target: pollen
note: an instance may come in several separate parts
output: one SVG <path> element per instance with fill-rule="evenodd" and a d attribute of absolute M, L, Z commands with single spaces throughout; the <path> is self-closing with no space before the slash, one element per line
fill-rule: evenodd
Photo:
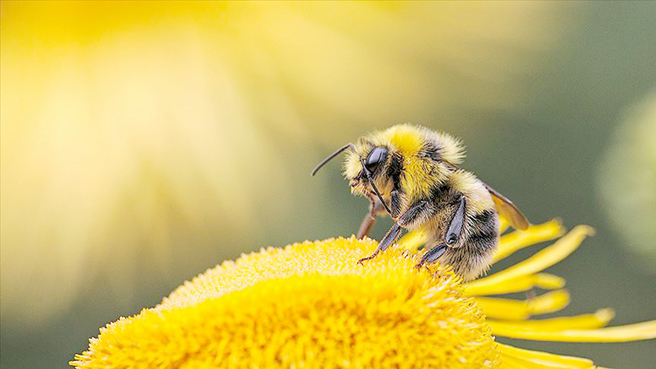
<path fill-rule="evenodd" d="M 415 269 L 416 259 L 400 249 L 390 250 L 365 266 L 353 262 L 376 250 L 375 240 L 360 241 L 352 237 L 293 244 L 282 249 L 268 248 L 209 270 L 178 288 L 157 307 L 143 310 L 140 314 L 107 325 L 96 339 L 92 339 L 88 350 L 71 363 L 78 368 L 243 366 L 248 367 L 422 367 L 485 368 L 498 366 L 496 346 L 484 316 L 471 297 L 465 296 L 459 278 L 447 271 L 436 273 L 426 269 Z"/>

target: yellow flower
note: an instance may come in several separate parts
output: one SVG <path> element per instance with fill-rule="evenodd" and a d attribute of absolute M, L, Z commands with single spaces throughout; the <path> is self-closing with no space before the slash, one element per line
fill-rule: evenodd
<path fill-rule="evenodd" d="M 363 266 L 355 262 L 376 249 L 376 241 L 344 238 L 294 244 L 283 248 L 270 248 L 240 257 L 209 270 L 179 287 L 157 307 L 146 309 L 136 316 L 121 319 L 102 328 L 98 338 L 91 338 L 88 350 L 78 355 L 71 364 L 77 368 L 172 367 L 191 368 L 225 366 L 268 367 L 393 367 L 508 368 L 595 367 L 591 360 L 521 349 L 495 342 L 495 335 L 529 340 L 602 342 L 627 341 L 656 338 L 656 321 L 603 329 L 613 316 L 612 309 L 602 309 L 592 314 L 536 320 L 526 319 L 532 316 L 558 311 L 568 304 L 569 297 L 562 278 L 541 271 L 570 255 L 593 230 L 586 226 L 579 226 L 528 259 L 497 273 L 465 284 L 448 269 L 436 266 L 416 270 L 417 247 L 423 243 L 422 234 L 410 233 L 397 245 Z M 560 237 L 564 230 L 556 220 L 504 235 L 494 260 L 503 259 L 516 250 Z M 483 296 L 525 291 L 536 287 L 552 291 L 524 301 Z"/>

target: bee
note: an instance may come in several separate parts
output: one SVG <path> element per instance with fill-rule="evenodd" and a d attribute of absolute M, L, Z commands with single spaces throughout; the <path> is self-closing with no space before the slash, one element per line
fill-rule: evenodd
<path fill-rule="evenodd" d="M 313 171 L 312 176 L 329 161 L 343 152 L 347 151 L 344 167 L 344 175 L 348 181 L 353 194 L 367 197 L 370 202 L 370 211 L 363 221 L 358 234 L 359 239 L 368 234 L 378 215 L 387 213 L 395 222 L 384 236 L 373 254 L 360 260 L 359 263 L 372 259 L 385 250 L 397 240 L 403 230 L 421 230 L 427 235 L 426 250 L 417 267 L 438 261 L 451 266 L 464 280 L 471 280 L 488 270 L 495 250 L 499 242 L 499 213 L 507 218 L 515 229 L 526 229 L 530 223 L 511 201 L 469 172 L 458 167 L 466 154 L 462 142 L 448 134 L 409 124 L 400 124 L 384 130 L 371 133 L 359 139 L 355 143 L 348 143 L 323 160 Z"/>

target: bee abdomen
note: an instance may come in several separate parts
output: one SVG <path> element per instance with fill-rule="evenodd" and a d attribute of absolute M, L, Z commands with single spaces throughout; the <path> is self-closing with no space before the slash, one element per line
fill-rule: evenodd
<path fill-rule="evenodd" d="M 470 216 L 461 246 L 453 248 L 444 255 L 444 262 L 454 268 L 454 270 L 466 280 L 474 279 L 489 268 L 493 255 L 498 243 L 499 237 L 498 218 L 495 210 L 485 210 Z"/>
<path fill-rule="evenodd" d="M 474 255 L 486 255 L 492 252 L 497 246 L 499 234 L 498 219 L 496 212 L 493 210 L 489 209 L 475 214 L 470 218 L 469 227 L 469 231 L 467 232 L 464 247 Z"/>

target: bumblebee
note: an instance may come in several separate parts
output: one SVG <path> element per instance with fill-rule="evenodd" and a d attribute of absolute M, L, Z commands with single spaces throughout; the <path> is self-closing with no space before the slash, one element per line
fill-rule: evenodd
<path fill-rule="evenodd" d="M 465 280 L 472 280 L 489 268 L 494 251 L 498 245 L 500 232 L 498 214 L 505 216 L 515 229 L 526 229 L 530 223 L 511 201 L 469 172 L 458 167 L 466 154 L 461 141 L 446 133 L 436 132 L 424 127 L 407 124 L 401 124 L 382 131 L 374 132 L 342 147 L 318 164 L 312 175 L 329 161 L 347 150 L 344 172 L 352 193 L 367 197 L 371 204 L 369 213 L 365 218 L 358 232 L 359 239 L 368 234 L 377 216 L 386 213 L 396 222 L 384 236 L 373 254 L 360 260 L 360 263 L 374 258 L 395 242 L 403 230 L 422 230 L 427 236 L 426 250 L 417 267 L 438 261 L 449 265 Z"/>

